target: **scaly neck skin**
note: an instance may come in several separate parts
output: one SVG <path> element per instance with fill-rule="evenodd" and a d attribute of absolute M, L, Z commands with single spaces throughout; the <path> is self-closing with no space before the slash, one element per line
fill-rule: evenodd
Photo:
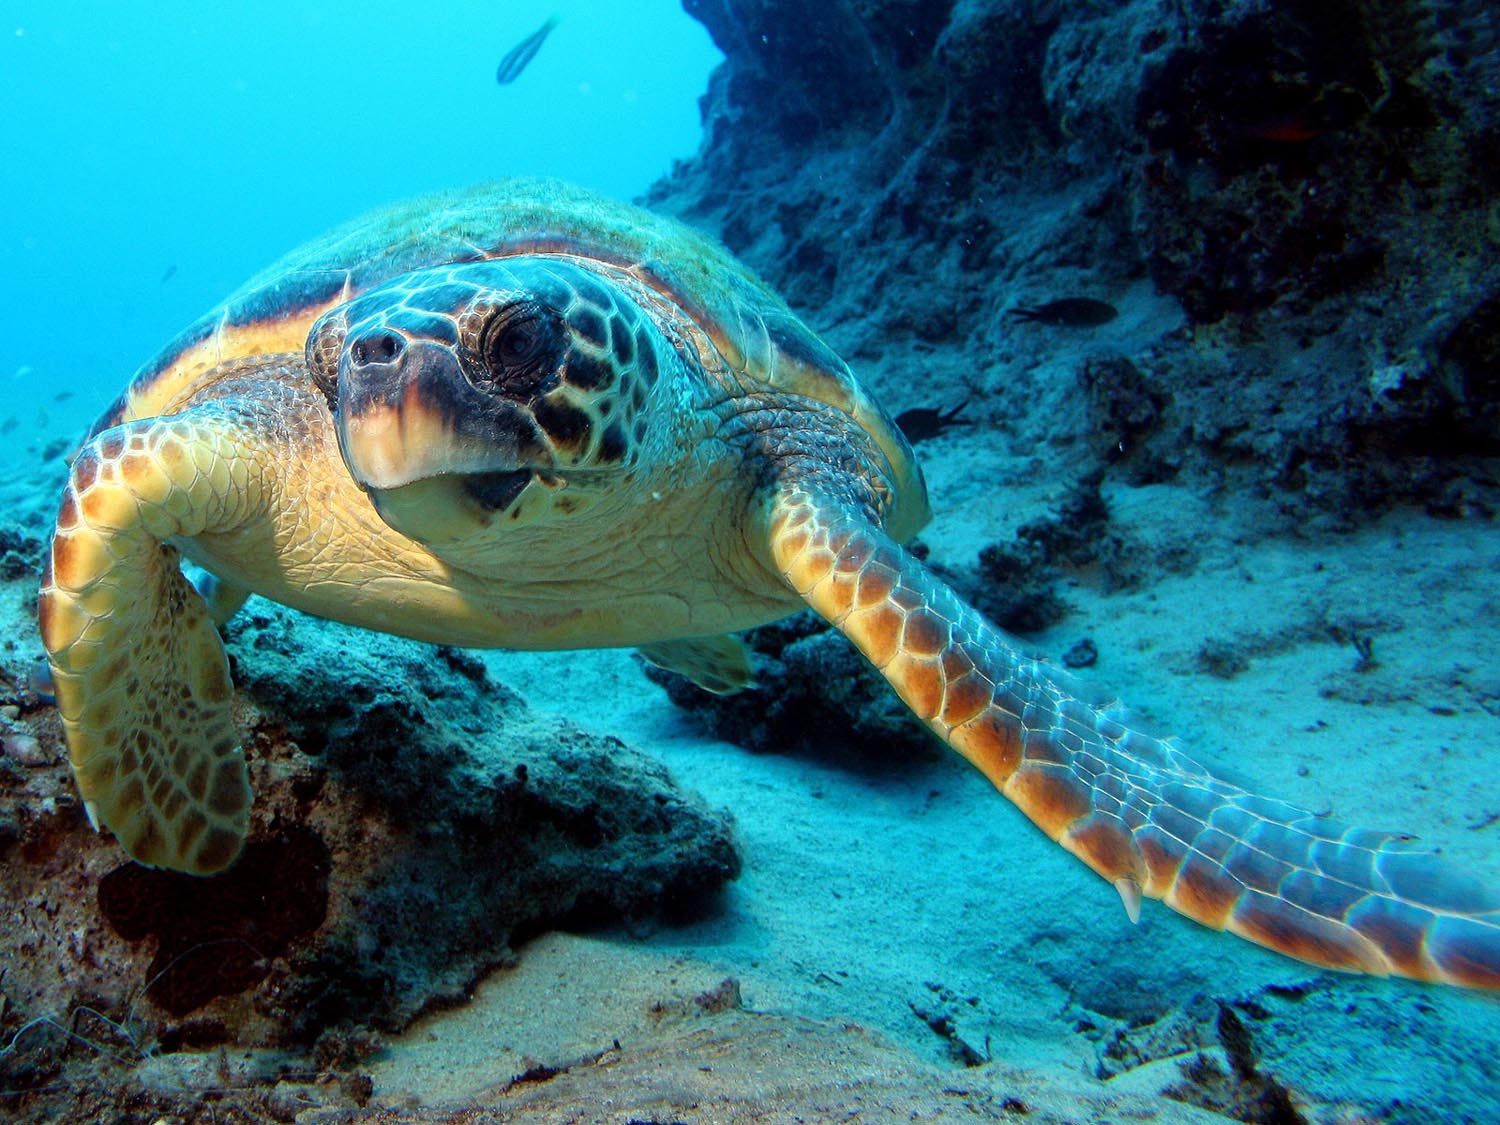
<path fill-rule="evenodd" d="M 723 425 L 743 451 L 745 464 L 756 467 L 756 494 L 741 530 L 757 573 L 785 587 L 782 569 L 772 552 L 772 506 L 790 489 L 803 486 L 853 517 L 881 527 L 896 501 L 887 460 L 874 442 L 838 410 L 814 400 L 779 393 L 743 396 Z"/>

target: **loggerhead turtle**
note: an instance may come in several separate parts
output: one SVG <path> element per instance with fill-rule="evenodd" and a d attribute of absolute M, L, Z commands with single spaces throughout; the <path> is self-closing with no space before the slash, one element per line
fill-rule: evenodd
<path fill-rule="evenodd" d="M 1027 656 L 902 548 L 929 517 L 924 481 L 907 441 L 834 353 L 725 250 L 679 224 L 553 181 L 509 181 L 377 211 L 284 258 L 190 327 L 144 368 L 94 428 L 70 470 L 37 606 L 75 774 L 89 814 L 141 862 L 208 875 L 234 862 L 248 829 L 251 793 L 234 723 L 227 661 L 215 626 L 252 592 L 343 622 L 439 643 L 528 648 L 632 646 L 718 692 L 744 685 L 749 665 L 732 633 L 810 606 L 850 638 L 925 724 L 984 773 L 1046 833 L 1115 885 L 1133 918 L 1146 894 L 1201 922 L 1323 966 L 1500 988 L 1500 895 L 1398 834 L 1351 828 L 1217 780 L 1170 741 L 1145 735 L 1118 704 L 1091 705 L 1064 674 Z M 179 553 L 217 577 L 211 605 L 180 573 Z"/>

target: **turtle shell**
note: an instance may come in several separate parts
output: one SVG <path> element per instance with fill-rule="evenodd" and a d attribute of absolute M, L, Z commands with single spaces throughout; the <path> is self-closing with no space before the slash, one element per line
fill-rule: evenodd
<path fill-rule="evenodd" d="M 96 424 L 93 433 L 125 421 L 171 413 L 224 361 L 251 356 L 302 351 L 310 327 L 325 311 L 399 275 L 431 265 L 535 254 L 567 254 L 629 271 L 688 313 L 738 374 L 777 389 L 818 400 L 845 413 L 874 439 L 890 464 L 895 490 L 887 530 L 902 539 L 910 538 L 928 519 L 925 484 L 908 441 L 838 356 L 795 316 L 781 298 L 718 244 L 683 224 L 559 181 L 512 178 L 469 189 L 434 194 L 373 211 L 284 256 L 182 332 L 137 372 L 127 389 Z"/>

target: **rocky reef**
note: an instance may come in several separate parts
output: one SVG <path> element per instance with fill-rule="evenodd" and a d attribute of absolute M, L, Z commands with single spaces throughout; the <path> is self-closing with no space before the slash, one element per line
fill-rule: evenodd
<path fill-rule="evenodd" d="M 942 559 L 935 568 L 999 625 L 1026 635 L 1066 616 L 1058 579 L 1091 570 L 1118 589 L 1192 565 L 1190 544 L 1144 551 L 1133 530 L 1112 521 L 1100 484 L 1175 484 L 1200 495 L 1252 500 L 1254 525 L 1274 533 L 1310 523 L 1346 529 L 1408 502 L 1449 517 L 1500 512 L 1500 229 L 1492 201 L 1500 184 L 1500 33 L 1483 6 L 1464 0 L 1055 4 L 1049 0 L 834 0 L 811 11 L 789 0 L 684 0 L 727 56 L 703 100 L 704 146 L 654 187 L 647 202 L 712 231 L 771 282 L 844 355 L 892 412 L 937 416 L 961 403 L 963 426 L 911 435 L 948 442 L 972 479 L 1067 486 L 1043 517 L 997 519 L 1004 533 L 974 559 Z M 828 743 L 829 731 L 906 757 L 920 744 L 899 716 L 844 705 L 805 685 L 837 683 L 852 699 L 884 699 L 884 684 L 807 619 L 789 645 L 784 625 L 756 636 L 762 690 L 738 699 L 711 697 L 652 673 L 721 735 L 755 746 Z"/>
<path fill-rule="evenodd" d="M 1287 513 L 1346 522 L 1409 500 L 1452 514 L 1495 510 L 1494 457 L 1500 453 L 1500 237 L 1492 202 L 1500 182 L 1500 35 L 1486 6 L 1467 0 L 1266 4 L 1252 0 L 1059 4 L 1046 0 L 835 0 L 811 10 L 790 0 L 685 0 L 727 56 L 703 102 L 704 147 L 652 190 L 649 202 L 709 228 L 788 296 L 896 411 L 968 400 L 967 416 L 989 429 L 997 456 L 1039 459 L 1043 471 L 1067 480 L 1103 468 L 1123 479 L 1254 490 Z M 1108 323 L 1083 326 L 1021 319 L 1015 309 L 1074 297 L 1106 302 L 1120 314 Z"/>

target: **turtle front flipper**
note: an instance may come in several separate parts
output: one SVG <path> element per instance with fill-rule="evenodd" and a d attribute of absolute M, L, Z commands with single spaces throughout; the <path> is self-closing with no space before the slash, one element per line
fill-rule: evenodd
<path fill-rule="evenodd" d="M 237 527 L 255 507 L 257 488 L 253 439 L 213 408 L 201 408 L 176 417 L 126 423 L 98 434 L 75 458 L 55 529 L 38 599 L 38 621 L 52 672 L 74 773 L 92 821 L 113 833 L 133 858 L 143 863 L 203 874 L 222 870 L 237 857 L 247 831 L 251 796 L 245 763 L 230 713 L 232 690 L 226 655 L 204 600 L 182 574 L 171 540 Z"/>
<path fill-rule="evenodd" d="M 1115 885 L 1133 919 L 1143 893 L 1202 923 L 1312 963 L 1346 970 L 1500 989 L 1500 895 L 1454 865 L 1397 834 L 1352 828 L 1283 802 L 1255 795 L 1212 776 L 1171 743 L 1131 728 L 1122 709 L 1089 705 L 1069 689 L 1069 677 L 1027 656 L 852 505 L 795 482 L 785 486 L 769 508 L 769 554 L 782 579 L 855 644 L 929 728 L 978 768 L 1046 833 Z"/>

